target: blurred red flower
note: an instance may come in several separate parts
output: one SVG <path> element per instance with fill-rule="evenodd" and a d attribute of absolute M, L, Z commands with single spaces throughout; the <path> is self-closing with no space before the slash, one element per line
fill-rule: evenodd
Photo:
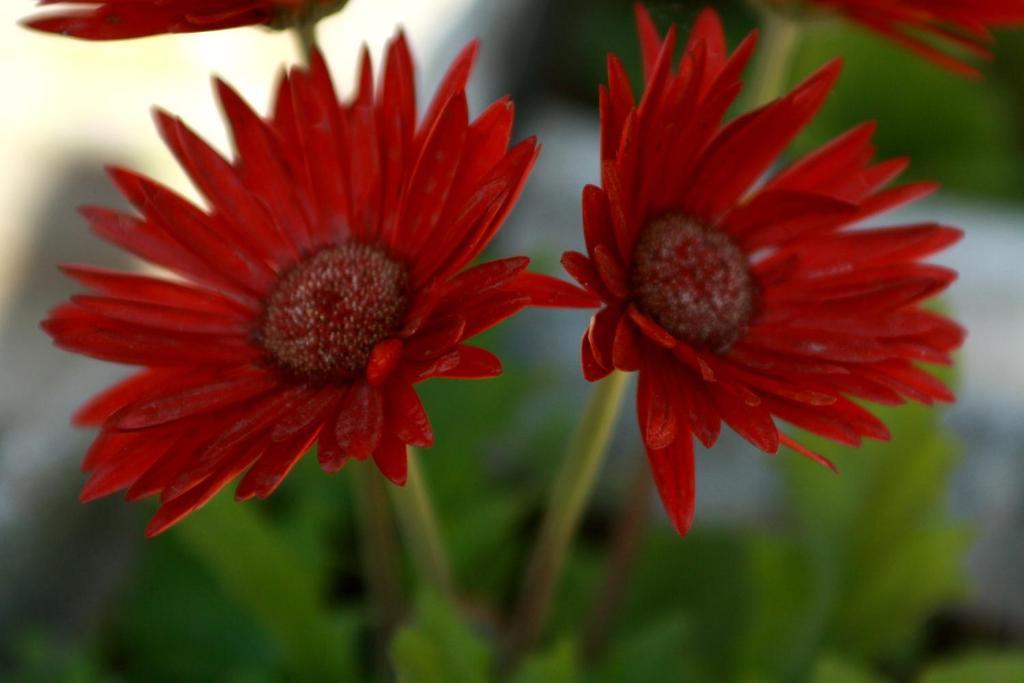
<path fill-rule="evenodd" d="M 693 435 L 710 448 L 717 440 L 722 419 L 758 448 L 774 454 L 782 443 L 831 468 L 831 463 L 779 431 L 776 418 L 846 444 L 859 444 L 862 438 L 889 439 L 885 425 L 850 398 L 884 403 L 952 401 L 949 390 L 917 365 L 918 361 L 946 364 L 965 336 L 960 326 L 919 305 L 945 289 L 957 276 L 952 270 L 920 261 L 960 239 L 960 230 L 935 224 L 851 229 L 865 219 L 928 194 L 936 188 L 930 182 L 887 187 L 907 166 L 906 158 L 872 164 L 872 124 L 858 127 L 759 184 L 760 180 L 824 102 L 841 71 L 838 61 L 827 65 L 785 97 L 723 125 L 722 118 L 741 90 L 740 75 L 755 46 L 753 34 L 729 57 L 719 17 L 709 9 L 700 16 L 677 68 L 672 63 L 677 38 L 675 26 L 662 41 L 645 10 L 637 9 L 647 85 L 637 104 L 621 62 L 613 55 L 609 58 L 609 85 L 600 89 L 602 187 L 588 186 L 582 195 L 586 253 L 568 252 L 562 262 L 577 281 L 605 302 L 582 338 L 583 373 L 589 381 L 599 380 L 614 370 L 639 372 L 637 399 L 639 425 L 663 503 L 681 535 L 689 529 L 695 506 Z"/>
<path fill-rule="evenodd" d="M 338 471 L 349 458 L 370 459 L 397 485 L 406 481 L 406 445 L 430 447 L 435 436 L 413 385 L 433 377 L 476 379 L 500 374 L 498 358 L 465 342 L 529 305 L 596 305 L 594 298 L 572 285 L 525 271 L 528 258 L 509 258 L 466 268 L 489 243 L 513 207 L 539 151 L 532 137 L 509 149 L 514 107 L 504 98 L 471 122 L 464 89 L 478 47 L 473 43 L 456 59 L 423 119 L 417 125 L 413 65 L 402 35 L 389 46 L 381 83 L 375 92 L 369 57 L 364 51 L 359 87 L 351 103 L 340 105 L 322 56 L 314 53 L 310 69 L 294 68 L 278 87 L 272 116 L 261 119 L 226 83 L 217 83 L 221 103 L 230 123 L 238 158 L 228 162 L 174 116 L 157 113 L 162 136 L 212 208 L 206 212 L 153 181 L 127 170 L 111 168 L 111 177 L 141 216 L 96 207 L 82 210 L 97 234 L 130 252 L 181 277 L 174 280 L 67 265 L 66 273 L 92 290 L 55 309 L 43 324 L 60 348 L 144 369 L 90 401 L 75 415 L 76 424 L 101 428 L 82 466 L 92 474 L 81 495 L 87 501 L 126 488 L 128 500 L 159 494 L 162 506 L 148 527 L 148 535 L 159 533 L 206 502 L 227 483 L 243 473 L 235 498 L 268 497 L 314 441 L 323 470 Z"/>
<path fill-rule="evenodd" d="M 58 11 L 28 19 L 25 24 L 33 29 L 91 40 L 112 40 L 143 37 L 161 34 L 209 31 L 252 25 L 266 25 L 283 28 L 293 25 L 299 20 L 321 18 L 341 9 L 348 0 L 39 0 L 40 5 L 67 5 Z"/>
<path fill-rule="evenodd" d="M 875 32 L 904 46 L 943 66 L 959 73 L 974 76 L 978 74 L 978 70 L 950 52 L 955 51 L 984 58 L 991 58 L 989 47 L 993 41 L 990 28 L 1024 24 L 1024 0 L 810 0 L 811 3 L 825 9 L 837 12 Z M 792 4 L 794 0 L 763 0 L 769 4 Z M 795 0 L 799 4 L 807 0 Z"/>

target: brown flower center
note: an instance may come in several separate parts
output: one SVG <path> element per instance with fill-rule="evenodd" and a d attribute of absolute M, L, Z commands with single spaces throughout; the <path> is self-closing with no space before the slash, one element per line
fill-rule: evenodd
<path fill-rule="evenodd" d="M 381 249 L 365 244 L 351 242 L 340 246 L 322 250 L 298 264 L 283 277 L 267 301 L 260 336 L 261 343 L 276 364 L 304 379 L 325 381 L 352 379 L 363 372 L 375 345 L 398 330 L 407 307 L 406 288 L 409 276 L 404 266 L 388 257 Z"/>
<path fill-rule="evenodd" d="M 669 214 L 649 224 L 641 234 L 636 246 L 631 277 L 635 301 L 638 307 L 676 337 L 694 346 L 720 352 L 727 350 L 739 337 L 752 312 L 754 297 L 754 288 L 746 256 L 725 234 L 678 214 Z"/>

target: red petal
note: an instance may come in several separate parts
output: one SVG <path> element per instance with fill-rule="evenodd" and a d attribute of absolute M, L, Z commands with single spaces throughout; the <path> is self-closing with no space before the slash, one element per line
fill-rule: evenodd
<path fill-rule="evenodd" d="M 670 445 L 662 449 L 647 449 L 648 460 L 663 504 L 678 534 L 684 537 L 689 531 L 693 520 L 695 504 L 695 483 L 694 456 L 692 438 L 683 430 Z"/>
<path fill-rule="evenodd" d="M 366 384 L 360 383 L 350 387 L 346 394 L 335 427 L 336 436 L 340 449 L 344 452 L 359 459 L 364 459 L 370 456 L 381 442 L 384 426 L 383 397 L 381 391 Z"/>
<path fill-rule="evenodd" d="M 235 497 L 238 502 L 256 497 L 264 500 L 271 495 L 310 448 L 320 429 L 320 424 L 316 427 L 297 434 L 284 443 L 269 445 L 267 450 L 252 466 L 242 479 L 237 487 Z"/>
<path fill-rule="evenodd" d="M 399 486 L 404 486 L 407 480 L 408 466 L 407 457 L 408 457 L 406 444 L 401 441 L 397 436 L 385 435 L 377 449 L 373 453 L 373 459 L 379 469 L 390 481 Z"/>
<path fill-rule="evenodd" d="M 404 346 L 402 341 L 398 339 L 391 339 L 380 342 L 376 345 L 371 353 L 366 372 L 368 382 L 375 387 L 384 383 L 402 360 Z"/>
<path fill-rule="evenodd" d="M 434 442 L 434 436 L 428 416 L 414 388 L 408 383 L 397 381 L 390 384 L 387 390 L 386 419 L 388 425 L 403 442 L 410 445 L 423 448 L 432 446 Z"/>
<path fill-rule="evenodd" d="M 588 292 L 574 285 L 546 275 L 531 273 L 521 273 L 506 287 L 506 291 L 520 293 L 529 297 L 529 305 L 540 307 L 575 308 L 593 308 L 600 305 L 600 300 Z"/>
<path fill-rule="evenodd" d="M 648 449 L 662 449 L 668 447 L 677 438 L 689 438 L 687 434 L 679 437 L 678 430 L 678 421 L 673 406 L 670 388 L 667 384 L 666 372 L 657 361 L 649 358 L 640 372 L 637 390 L 637 410 L 640 429 L 644 442 Z"/>

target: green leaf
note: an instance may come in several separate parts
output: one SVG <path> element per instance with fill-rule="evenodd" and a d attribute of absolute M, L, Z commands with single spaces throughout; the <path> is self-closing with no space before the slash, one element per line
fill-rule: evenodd
<path fill-rule="evenodd" d="M 841 471 L 836 477 L 795 456 L 788 459 L 786 469 L 792 507 L 805 538 L 802 562 L 812 565 L 806 589 L 813 593 L 814 609 L 827 616 L 819 633 L 823 647 L 859 661 L 884 656 L 906 659 L 913 650 L 923 622 L 940 606 L 961 596 L 964 584 L 962 561 L 970 539 L 963 526 L 951 518 L 945 505 L 949 482 L 959 451 L 940 425 L 941 412 L 924 406 L 909 406 L 875 411 L 890 427 L 894 438 L 888 443 L 867 442 L 858 450 L 840 447 L 807 436 L 805 443 L 835 459 Z"/>
<path fill-rule="evenodd" d="M 683 618 L 691 624 L 698 625 L 688 637 L 692 638 L 694 647 L 686 652 L 687 668 L 701 671 L 701 680 L 732 680 L 737 666 L 738 637 L 750 612 L 752 598 L 746 568 L 747 551 L 737 535 L 696 530 L 683 540 L 665 526 L 659 526 L 646 540 L 637 560 L 614 637 L 626 637 L 649 624 L 655 615 Z"/>
<path fill-rule="evenodd" d="M 833 658 L 825 658 L 818 662 L 813 671 L 811 678 L 811 683 L 881 683 L 882 679 L 847 662 Z"/>
<path fill-rule="evenodd" d="M 177 528 L 177 535 L 213 575 L 224 592 L 251 618 L 260 624 L 281 651 L 292 674 L 305 680 L 359 680 L 354 667 L 352 628 L 345 626 L 326 608 L 318 578 L 319 570 L 301 561 L 284 536 L 272 525 L 260 517 L 255 507 L 234 503 L 229 496 L 221 495 L 203 510 Z"/>
<path fill-rule="evenodd" d="M 510 683 L 576 683 L 581 678 L 576 657 L 574 643 L 570 640 L 563 640 L 547 651 L 532 656 L 526 659 L 510 680 Z"/>
<path fill-rule="evenodd" d="M 649 683 L 653 681 L 691 681 L 710 680 L 700 674 L 698 641 L 694 637 L 694 631 L 684 617 L 676 616 L 663 619 L 636 630 L 628 637 L 615 640 L 611 645 L 611 652 L 594 678 L 595 683 Z"/>
<path fill-rule="evenodd" d="M 449 603 L 434 594 L 425 592 L 417 600 L 414 622 L 397 633 L 391 647 L 392 660 L 400 683 L 487 683 L 491 654 L 488 644 L 465 623 Z"/>
<path fill-rule="evenodd" d="M 817 655 L 822 632 L 827 622 L 831 605 L 825 597 L 829 594 L 822 584 L 825 579 L 817 572 L 818 568 L 806 551 L 806 545 L 791 539 L 763 535 L 751 537 L 745 542 L 748 602 L 741 614 L 747 618 L 736 618 L 735 628 L 742 633 L 741 644 L 736 660 L 741 679 L 794 680 Z"/>
<path fill-rule="evenodd" d="M 226 595 L 215 578 L 194 555 L 185 549 L 176 530 L 145 543 L 140 570 L 120 601 L 109 638 L 123 654 L 122 668 L 128 680 L 160 682 L 228 680 L 248 670 L 282 673 L 282 652 L 271 637 L 235 602 Z"/>
<path fill-rule="evenodd" d="M 922 679 L 922 683 L 1018 683 L 1024 680 L 1024 654 L 978 654 L 934 667 Z"/>
<path fill-rule="evenodd" d="M 56 681 L 63 683 L 111 683 L 119 679 L 102 673 L 94 653 L 77 648 L 59 645 L 44 635 L 29 634 L 18 638 L 9 646 L 0 650 L 0 655 L 13 657 L 13 669 L 4 667 L 3 680 L 7 683 L 50 683 Z"/>

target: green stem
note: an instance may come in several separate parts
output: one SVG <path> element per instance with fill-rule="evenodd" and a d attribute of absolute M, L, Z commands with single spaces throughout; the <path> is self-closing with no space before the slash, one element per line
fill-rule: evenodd
<path fill-rule="evenodd" d="M 317 46 L 317 41 L 316 32 L 317 22 L 316 18 L 309 16 L 297 22 L 294 27 L 295 34 L 303 63 L 308 66 L 310 63 L 313 52 Z"/>
<path fill-rule="evenodd" d="M 447 555 L 431 500 L 419 461 L 419 453 L 410 447 L 408 455 L 408 480 L 403 488 L 391 487 L 392 498 L 404 539 L 422 580 L 432 588 L 446 596 L 455 596 L 454 583 Z"/>
<path fill-rule="evenodd" d="M 394 521 L 389 504 L 383 479 L 372 463 L 353 463 L 353 482 L 361 533 L 363 567 L 367 584 L 373 624 L 378 646 L 376 650 L 384 663 L 391 632 L 401 617 L 402 597 L 398 563 L 399 550 Z"/>
<path fill-rule="evenodd" d="M 598 384 L 574 435 L 566 458 L 551 490 L 546 513 L 522 585 L 518 604 L 509 636 L 509 657 L 513 661 L 531 648 L 540 635 L 554 594 L 584 509 L 592 492 L 612 435 L 629 379 L 627 373 L 615 372 Z"/>
<path fill-rule="evenodd" d="M 793 57 L 799 43 L 800 29 L 798 21 L 777 11 L 766 9 L 761 13 L 764 18 L 761 36 L 759 58 L 755 62 L 755 71 L 748 91 L 749 109 L 765 105 L 783 94 L 788 86 Z"/>

